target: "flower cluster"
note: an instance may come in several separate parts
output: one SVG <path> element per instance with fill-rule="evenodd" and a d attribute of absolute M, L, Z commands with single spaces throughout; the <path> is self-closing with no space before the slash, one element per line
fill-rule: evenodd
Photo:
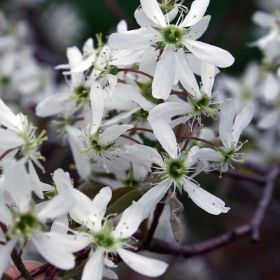
<path fill-rule="evenodd" d="M 189 8 L 174 0 L 165 0 L 160 3 L 155 0 L 140 0 L 141 4 L 135 11 L 135 18 L 141 28 L 129 31 L 124 20 L 118 24 L 116 33 L 110 35 L 107 42 L 99 34 L 95 39 L 88 39 L 81 50 L 75 46 L 67 49 L 68 63 L 55 67 L 61 70 L 67 83 L 56 87 L 57 91 L 37 99 L 36 114 L 39 118 L 53 119 L 48 135 L 57 135 L 53 141 L 62 144 L 68 143 L 72 152 L 75 168 L 79 176 L 76 183 L 70 178 L 70 174 L 59 168 L 53 172 L 51 182 L 47 184 L 40 179 L 46 158 L 40 152 L 41 145 L 47 141 L 47 132 L 38 130 L 23 113 L 16 114 L 6 105 L 9 99 L 0 100 L 0 219 L 3 239 L 0 246 L 0 276 L 4 273 L 10 260 L 9 256 L 14 250 L 27 248 L 28 243 L 33 243 L 39 253 L 46 261 L 62 270 L 73 270 L 80 255 L 84 256 L 82 280 L 107 278 L 117 279 L 116 273 L 112 270 L 120 259 L 138 273 L 152 277 L 160 276 L 167 270 L 167 263 L 135 253 L 142 247 L 137 238 L 146 232 L 139 226 L 146 223 L 157 205 L 183 192 L 187 193 L 191 201 L 207 213 L 217 215 L 230 211 L 223 200 L 205 190 L 197 181 L 196 177 L 203 173 L 218 171 L 221 175 L 241 162 L 243 155 L 240 151 L 246 141 L 241 138 L 242 133 L 252 120 L 256 107 L 250 100 L 243 103 L 241 95 L 230 98 L 216 89 L 215 81 L 221 70 L 234 64 L 234 57 L 227 51 L 199 40 L 206 31 L 211 17 L 206 14 L 210 0 L 194 0 Z M 279 38 L 279 18 L 257 13 L 255 20 L 272 29 L 270 35 L 255 43 L 271 56 L 274 45 Z M 279 107 L 260 121 L 260 126 L 271 123 L 272 118 L 280 114 Z M 264 78 L 278 84 L 277 70 L 273 70 Z M 83 184 L 92 185 L 94 195 L 88 197 L 83 190 Z M 10 78 L 0 74 L 0 86 L 10 84 Z M 277 86 L 277 94 L 269 90 L 269 99 L 274 101 L 280 91 Z M 250 88 L 255 81 L 246 79 L 244 89 Z M 117 202 L 113 195 L 118 191 L 124 195 Z M 272 86 L 271 82 L 263 81 L 263 87 Z M 99 186 L 111 186 L 99 188 L 94 187 L 98 181 Z M 230 78 L 220 78 L 222 83 Z M 274 55 L 269 62 L 276 60 Z M 265 61 L 263 67 L 270 63 Z"/>

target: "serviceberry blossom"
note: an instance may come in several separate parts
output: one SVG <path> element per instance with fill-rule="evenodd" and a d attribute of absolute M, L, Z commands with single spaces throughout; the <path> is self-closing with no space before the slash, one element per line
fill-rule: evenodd
<path fill-rule="evenodd" d="M 219 129 L 219 134 L 221 141 L 222 145 L 217 147 L 217 151 L 210 148 L 203 148 L 199 150 L 196 156 L 199 159 L 203 160 L 207 160 L 217 162 L 219 168 L 220 167 L 222 172 L 226 172 L 232 166 L 232 162 L 242 162 L 240 158 L 242 154 L 239 151 L 242 147 L 244 143 L 240 142 L 240 137 L 242 132 L 248 125 L 251 121 L 254 113 L 254 109 L 252 105 L 246 105 L 236 116 L 235 105 L 235 101 L 230 99 L 229 99 L 224 102 L 221 109 Z"/>
<path fill-rule="evenodd" d="M 180 81 L 187 90 L 190 86 L 190 81 L 194 80 L 193 72 L 189 64 L 189 59 L 197 59 L 201 62 L 208 63 L 215 66 L 224 68 L 233 64 L 234 59 L 228 52 L 221 49 L 205 43 L 197 41 L 207 29 L 210 20 L 209 16 L 203 17 L 206 11 L 210 1 L 208 0 L 195 0 L 187 14 L 186 9 L 178 7 L 179 13 L 178 18 L 174 15 L 171 19 L 169 13 L 164 13 L 165 9 L 155 0 L 141 0 L 141 5 L 140 9 L 144 11 L 135 13 L 136 18 L 141 27 L 140 29 L 117 33 L 110 36 L 109 43 L 112 47 L 121 50 L 126 50 L 130 53 L 140 54 L 137 63 L 144 59 L 151 52 L 158 58 L 154 76 L 152 93 L 154 97 L 166 100 L 168 98 L 173 87 Z M 172 23 L 173 18 L 178 22 Z"/>

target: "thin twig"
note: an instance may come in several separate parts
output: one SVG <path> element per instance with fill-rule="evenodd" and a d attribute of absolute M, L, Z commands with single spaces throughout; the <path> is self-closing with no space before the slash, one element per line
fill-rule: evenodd
<path fill-rule="evenodd" d="M 145 72 L 138 70 L 126 68 L 121 68 L 117 70 L 120 72 L 128 72 L 133 73 L 140 74 L 147 77 L 151 79 L 154 79 L 152 78 L 154 77 L 149 74 Z"/>
<path fill-rule="evenodd" d="M 129 136 L 125 135 L 121 135 L 121 137 L 129 140 L 137 144 L 143 144 L 141 142 Z"/>
<path fill-rule="evenodd" d="M 9 154 L 16 149 L 10 149 L 6 151 L 0 156 L 0 162 L 2 160 Z"/>
<path fill-rule="evenodd" d="M 159 223 L 159 220 L 163 212 L 164 206 L 164 199 L 159 203 L 158 203 L 154 212 L 153 220 L 150 228 L 142 245 L 144 249 L 145 248 L 148 248 L 150 245 L 153 239 L 154 235 Z"/>
<path fill-rule="evenodd" d="M 17 249 L 14 249 L 11 254 L 11 257 L 17 269 L 21 274 L 21 278 L 22 277 L 26 280 L 32 280 L 32 276 L 31 275 L 26 268 L 20 256 L 16 250 Z"/>
<path fill-rule="evenodd" d="M 201 138 L 193 136 L 185 136 L 180 138 L 182 139 L 180 140 L 189 140 L 198 141 L 208 145 L 209 146 L 214 147 L 212 148 L 217 148 L 217 145 L 216 144 Z"/>
<path fill-rule="evenodd" d="M 136 127 L 128 130 L 129 131 L 133 131 L 131 132 L 136 131 L 140 131 L 152 133 L 154 132 L 150 129 L 144 128 L 140 128 Z"/>

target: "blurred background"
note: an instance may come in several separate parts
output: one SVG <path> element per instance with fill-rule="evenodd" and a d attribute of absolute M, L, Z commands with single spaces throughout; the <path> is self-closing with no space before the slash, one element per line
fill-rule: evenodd
<path fill-rule="evenodd" d="M 123 18 L 127 21 L 129 28 L 137 28 L 133 13 L 139 4 L 138 0 L 32 0 L 0 0 L 0 8 L 6 17 L 23 21 L 28 26 L 27 33 L 29 44 L 33 46 L 34 55 L 38 62 L 52 68 L 56 65 L 66 62 L 65 52 L 67 47 L 75 45 L 81 47 L 84 41 L 90 37 L 94 38 L 97 33 L 102 33 L 104 37 L 114 31 L 117 23 Z M 276 198 L 271 203 L 263 229 L 261 242 L 257 244 L 252 244 L 249 239 L 240 240 L 214 252 L 189 259 L 184 259 L 172 257 L 167 259 L 171 265 L 169 271 L 161 279 L 183 280 L 188 279 L 208 280 L 215 279 L 264 279 L 275 280 L 280 279 L 280 205 Z M 257 10 L 274 10 L 280 7 L 280 0 L 220 0 L 212 0 L 208 12 L 212 17 L 211 24 L 202 41 L 216 45 L 230 51 L 236 59 L 234 66 L 224 72 L 240 76 L 248 62 L 261 59 L 261 54 L 258 49 L 249 47 L 250 43 L 260 36 L 251 19 L 253 13 Z M 217 180 L 217 176 L 212 175 L 207 177 L 207 186 L 212 193 L 221 194 L 227 193 L 232 211 L 227 215 L 211 216 L 202 211 L 185 197 L 180 197 L 181 201 L 186 201 L 184 214 L 185 228 L 184 244 L 189 244 L 213 237 L 244 223 L 249 220 L 262 193 L 262 187 L 254 184 L 241 182 L 225 177 Z M 124 266 L 120 265 L 120 279 L 139 280 L 147 279 L 129 270 Z M 168 223 L 163 220 L 157 234 L 161 237 L 170 240 L 170 235 L 160 236 L 162 230 Z M 57 162 L 49 169 L 53 170 L 62 163 Z M 201 185 L 206 181 L 201 177 Z M 57 72 L 57 79 L 62 78 Z"/>

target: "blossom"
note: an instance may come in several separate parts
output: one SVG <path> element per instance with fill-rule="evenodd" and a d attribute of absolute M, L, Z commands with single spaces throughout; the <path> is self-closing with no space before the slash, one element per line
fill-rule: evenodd
<path fill-rule="evenodd" d="M 221 111 L 219 129 L 219 134 L 222 144 L 221 146 L 218 146 L 216 150 L 209 148 L 204 148 L 200 149 L 196 155 L 198 159 L 213 161 L 218 163 L 218 167 L 220 167 L 223 172 L 227 171 L 233 162 L 240 162 L 240 157 L 241 155 L 238 151 L 242 148 L 243 144 L 239 140 L 242 132 L 249 124 L 253 118 L 254 110 L 253 106 L 250 104 L 246 106 L 236 115 L 235 106 L 235 101 L 231 99 L 227 99 L 222 106 Z"/>
<path fill-rule="evenodd" d="M 108 216 L 104 221 L 104 217 L 107 205 L 111 197 L 111 193 L 110 188 L 103 188 L 95 197 L 92 201 L 83 201 L 80 206 L 82 210 L 82 215 L 73 219 L 79 223 L 82 223 L 86 228 L 81 232 L 76 234 L 77 238 L 87 242 L 87 247 L 91 247 L 89 258 L 85 265 L 81 280 L 93 279 L 100 280 L 103 276 L 115 279 L 117 278 L 116 274 L 110 269 L 116 266 L 110 259 L 114 255 L 118 254 L 123 261 L 134 270 L 141 274 L 152 277 L 156 277 L 161 275 L 167 270 L 167 264 L 163 262 L 139 255 L 130 251 L 134 247 L 130 244 L 133 240 L 132 236 L 138 228 L 144 217 L 143 216 L 142 208 L 139 203 L 135 202 L 124 211 L 120 220 L 114 229 L 112 221 Z"/>
<path fill-rule="evenodd" d="M 124 50 L 133 50 L 133 52 L 143 52 L 142 59 L 145 51 L 153 51 L 158 58 L 153 83 L 153 96 L 156 98 L 167 99 L 174 85 L 180 81 L 185 87 L 185 84 L 189 85 L 188 81 L 194 79 L 192 70 L 188 62 L 188 57 L 194 57 L 203 62 L 211 64 L 218 67 L 227 67 L 233 64 L 234 58 L 227 52 L 219 48 L 197 41 L 207 29 L 209 23 L 210 17 L 203 17 L 209 4 L 209 0 L 197 0 L 193 2 L 189 12 L 185 15 L 184 9 L 182 10 L 177 23 L 173 24 L 170 21 L 170 14 L 163 14 L 159 4 L 156 0 L 142 0 L 141 3 L 145 18 L 150 21 L 138 19 L 138 22 L 144 22 L 144 24 L 140 29 L 114 34 L 110 36 L 109 43 L 113 48 Z M 138 13 L 138 17 L 143 17 L 143 13 Z"/>
<path fill-rule="evenodd" d="M 226 207 L 224 202 L 220 199 L 209 193 L 200 187 L 193 179 L 194 176 L 201 172 L 201 171 L 196 172 L 195 164 L 197 163 L 196 154 L 198 151 L 197 147 L 193 147 L 189 152 L 178 153 L 177 148 L 177 143 L 173 141 L 173 154 L 166 150 L 167 154 L 163 157 L 153 148 L 142 145 L 131 145 L 125 147 L 128 158 L 134 161 L 138 161 L 150 166 L 154 164 L 156 167 L 157 172 L 154 173 L 159 176 L 160 182 L 145 193 L 138 202 L 143 206 L 145 218 L 149 216 L 155 207 L 165 195 L 172 185 L 180 191 L 184 190 L 187 192 L 191 200 L 201 208 L 211 214 L 216 215 L 228 212 L 230 208 Z M 163 122 L 161 127 L 164 131 L 166 127 Z M 172 146 L 172 140 L 170 140 L 170 149 Z"/>
<path fill-rule="evenodd" d="M 37 137 L 36 134 L 37 128 L 28 122 L 28 120 L 26 116 L 20 113 L 16 115 L 8 108 L 4 102 L 0 98 L 0 124 L 3 128 L 0 128 L 0 151 L 13 151 L 14 156 L 18 151 L 21 156 L 27 159 L 31 159 L 33 161 L 39 166 L 41 166 L 39 160 L 43 158 L 38 150 L 41 144 L 47 139 L 46 134 L 43 130 Z"/>
<path fill-rule="evenodd" d="M 6 229 L 6 233 L 8 240 L 6 244 L 0 247 L 0 258 L 4 261 L 0 271 L 0 276 L 4 272 L 10 253 L 17 244 L 23 248 L 26 242 L 32 242 L 40 254 L 50 263 L 62 269 L 70 269 L 74 267 L 75 261 L 73 253 L 80 250 L 85 246 L 80 240 L 76 240 L 74 236 L 55 232 L 46 232 L 46 223 L 68 212 L 74 204 L 72 197 L 65 192 L 63 195 L 58 195 L 46 204 L 35 208 L 31 193 L 34 189 L 34 184 L 39 182 L 35 182 L 33 178 L 26 171 L 23 161 L 18 162 L 14 161 L 10 161 L 4 164 L 1 186 L 5 198 L 5 202 L 1 197 L 0 204 L 1 213 L 0 217 L 1 223 L 5 225 Z M 16 174 L 13 170 L 17 170 Z"/>

